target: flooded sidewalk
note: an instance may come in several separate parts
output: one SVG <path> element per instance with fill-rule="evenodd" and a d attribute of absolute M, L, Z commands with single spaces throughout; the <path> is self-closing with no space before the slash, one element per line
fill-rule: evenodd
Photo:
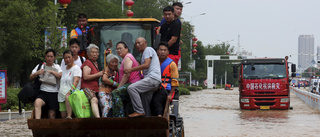
<path fill-rule="evenodd" d="M 188 96 L 180 96 L 180 114 L 184 119 L 185 133 L 187 137 L 193 137 L 230 136 L 319 136 L 320 132 L 319 126 L 320 124 L 320 111 L 310 107 L 302 101 L 291 92 L 290 97 L 292 110 L 239 110 L 239 102 L 238 87 L 233 90 L 215 89 L 208 89 L 201 91 L 193 92 Z"/>

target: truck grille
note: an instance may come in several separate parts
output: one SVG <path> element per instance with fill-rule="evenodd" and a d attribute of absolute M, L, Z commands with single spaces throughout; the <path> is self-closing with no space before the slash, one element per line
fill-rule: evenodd
<path fill-rule="evenodd" d="M 275 94 L 275 92 L 255 92 L 255 94 Z"/>
<path fill-rule="evenodd" d="M 258 106 L 272 106 L 276 103 L 274 102 L 256 102 L 254 103 Z"/>
<path fill-rule="evenodd" d="M 276 99 L 274 98 L 255 98 L 256 101 L 274 101 Z"/>

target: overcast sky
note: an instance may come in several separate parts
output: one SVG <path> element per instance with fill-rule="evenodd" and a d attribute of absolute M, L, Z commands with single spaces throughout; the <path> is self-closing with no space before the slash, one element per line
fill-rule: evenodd
<path fill-rule="evenodd" d="M 240 46 L 245 50 L 250 52 L 257 57 L 279 57 L 283 58 L 287 55 L 293 55 L 289 60 L 291 62 L 298 63 L 298 56 L 296 55 L 298 52 L 298 39 L 299 35 L 313 35 L 315 39 L 315 53 L 316 51 L 316 47 L 320 45 L 319 37 L 320 39 L 320 0 L 181 0 L 184 4 L 184 6 L 182 16 L 186 22 L 192 19 L 191 24 L 195 26 L 195 34 L 198 40 L 202 41 L 204 45 L 221 43 L 223 41 L 230 41 L 231 46 L 235 46 L 236 50 L 238 49 L 238 33 L 240 36 Z M 206 15 L 199 15 L 205 11 Z M 184 3 L 191 2 L 189 5 Z"/>

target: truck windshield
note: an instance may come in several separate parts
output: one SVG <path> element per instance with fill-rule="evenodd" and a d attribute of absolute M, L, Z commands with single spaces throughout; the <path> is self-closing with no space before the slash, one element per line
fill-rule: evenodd
<path fill-rule="evenodd" d="M 285 64 L 252 64 L 254 65 L 249 64 L 245 64 L 244 66 L 243 64 L 243 78 L 246 79 L 275 79 L 286 78 L 286 68 Z"/>
<path fill-rule="evenodd" d="M 100 54 L 99 59 L 101 64 L 103 64 L 104 56 L 103 58 L 103 53 L 107 48 L 111 49 L 113 54 L 117 55 L 116 49 L 116 45 L 119 41 L 123 41 L 127 44 L 130 51 L 136 59 L 136 60 L 140 62 L 141 58 L 141 53 L 135 49 L 134 45 L 135 41 L 138 37 L 144 37 L 148 43 L 148 47 L 149 46 L 153 45 L 150 43 L 152 42 L 151 37 L 151 25 L 149 25 L 138 23 L 108 23 L 103 26 L 100 30 L 100 41 L 101 41 L 99 46 L 100 48 Z M 122 58 L 118 56 L 120 60 L 122 62 Z"/>

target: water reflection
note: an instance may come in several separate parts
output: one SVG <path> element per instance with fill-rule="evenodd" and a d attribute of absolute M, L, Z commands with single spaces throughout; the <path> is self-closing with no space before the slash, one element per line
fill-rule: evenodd
<path fill-rule="evenodd" d="M 236 88 L 233 90 L 225 90 L 221 89 L 213 90 L 205 90 L 196 92 L 192 92 L 192 96 L 182 96 L 180 99 L 180 113 L 184 120 L 185 132 L 188 137 L 193 137 L 232 136 L 297 136 L 320 136 L 320 129 L 318 129 L 320 121 L 320 111 L 312 108 L 307 105 L 292 93 L 290 96 L 290 106 L 294 108 L 291 110 L 239 110 L 239 100 L 238 89 Z"/>
<path fill-rule="evenodd" d="M 238 115 L 241 119 L 251 121 L 255 121 L 270 122 L 281 123 L 285 122 L 285 120 L 289 118 L 288 115 L 288 111 L 291 111 L 289 110 L 241 110 L 239 114 Z"/>

